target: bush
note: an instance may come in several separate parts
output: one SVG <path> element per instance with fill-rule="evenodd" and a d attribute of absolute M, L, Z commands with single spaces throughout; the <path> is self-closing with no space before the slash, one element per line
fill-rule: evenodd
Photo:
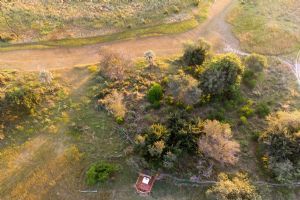
<path fill-rule="evenodd" d="M 241 116 L 240 119 L 241 123 L 245 125 L 249 124 L 248 123 L 247 117 L 243 116 Z"/>
<path fill-rule="evenodd" d="M 255 87 L 257 83 L 256 78 L 257 80 L 257 77 L 255 73 L 256 72 L 254 72 L 251 70 L 246 70 L 243 75 L 242 82 L 248 87 L 252 89 L 255 88 Z"/>
<path fill-rule="evenodd" d="M 26 114 L 33 114 L 36 110 L 36 108 L 40 103 L 42 99 L 41 95 L 41 91 L 32 89 L 30 87 L 24 86 L 22 87 L 14 87 L 9 90 L 5 93 L 5 101 L 8 106 L 8 107 L 17 112 L 23 113 Z"/>
<path fill-rule="evenodd" d="M 117 122 L 121 120 L 119 119 L 123 119 L 123 121 L 127 110 L 124 104 L 124 95 L 116 90 L 113 90 L 112 93 L 109 94 L 104 97 L 104 99 L 101 99 L 97 102 L 101 105 L 105 106 L 106 110 L 107 110 L 114 115 L 117 120 Z"/>
<path fill-rule="evenodd" d="M 267 67 L 268 63 L 267 62 L 267 58 L 264 56 L 257 54 L 250 54 L 252 55 L 247 56 L 245 60 L 245 64 L 246 68 L 254 72 L 260 72 Z"/>
<path fill-rule="evenodd" d="M 171 95 L 176 102 L 181 102 L 186 105 L 193 105 L 199 102 L 202 93 L 201 89 L 198 88 L 198 81 L 191 76 L 183 73 L 179 73 L 178 75 L 174 75 L 169 77 L 168 80 L 169 80 L 167 84 L 167 93 Z"/>
<path fill-rule="evenodd" d="M 111 50 L 107 49 L 103 49 L 101 52 L 101 56 L 102 56 L 100 64 L 100 69 L 101 67 L 100 73 L 101 73 L 106 77 L 112 80 L 123 80 L 125 77 L 125 69 L 130 67 L 131 63 L 131 61 L 123 54 L 119 52 L 115 52 Z"/>
<path fill-rule="evenodd" d="M 148 92 L 147 97 L 150 103 L 155 104 L 160 101 L 163 97 L 163 90 L 160 84 L 156 83 L 154 83 L 151 88 L 150 88 Z"/>
<path fill-rule="evenodd" d="M 261 118 L 263 118 L 269 115 L 270 114 L 270 110 L 269 106 L 265 103 L 259 103 L 256 107 L 256 111 L 255 111 L 257 115 Z"/>
<path fill-rule="evenodd" d="M 273 174 L 278 181 L 288 181 L 292 179 L 296 179 L 300 177 L 300 165 L 299 167 L 300 159 L 300 112 L 298 111 L 289 113 L 287 112 L 278 112 L 268 117 L 268 129 L 261 135 L 260 140 L 263 146 L 263 150 L 267 158 L 267 167 Z M 285 166 L 281 163 L 289 163 L 288 170 Z"/>
<path fill-rule="evenodd" d="M 204 62 L 210 48 L 210 45 L 206 42 L 204 40 L 200 40 L 196 43 L 189 43 L 185 44 L 184 49 L 184 54 L 182 59 L 186 65 L 191 66 L 202 65 Z"/>
<path fill-rule="evenodd" d="M 221 173 L 218 177 L 218 181 L 215 186 L 212 187 L 212 188 L 207 191 L 207 195 L 214 197 L 214 199 L 223 200 L 260 200 L 262 199 L 260 195 L 256 192 L 256 188 L 250 182 L 246 174 L 238 173 L 233 178 L 229 178 L 225 173 Z"/>
<path fill-rule="evenodd" d="M 224 55 L 219 55 L 213 58 L 213 59 L 208 65 L 200 77 L 200 86 L 204 93 L 209 94 L 213 96 L 217 96 L 228 95 L 233 87 L 239 84 L 240 76 L 243 72 L 244 68 L 239 58 L 234 54 L 222 54 Z"/>
<path fill-rule="evenodd" d="M 208 120 L 204 122 L 202 133 L 203 131 L 203 136 L 200 137 L 198 144 L 199 151 L 209 158 L 212 158 L 222 164 L 235 164 L 238 160 L 237 154 L 240 152 L 240 145 L 236 142 L 232 140 L 232 134 L 231 129 L 229 124 L 223 124 L 216 120 L 210 121 L 212 120 Z"/>
<path fill-rule="evenodd" d="M 98 183 L 102 183 L 108 180 L 112 177 L 113 174 L 119 171 L 119 166 L 105 162 L 106 161 L 101 161 L 91 165 L 86 174 L 86 181 L 88 185 L 94 185 Z"/>
<path fill-rule="evenodd" d="M 253 103 L 251 100 L 248 100 L 246 105 L 245 105 L 240 108 L 240 112 L 243 116 L 247 117 L 251 117 L 254 113 L 254 109 L 252 109 Z"/>

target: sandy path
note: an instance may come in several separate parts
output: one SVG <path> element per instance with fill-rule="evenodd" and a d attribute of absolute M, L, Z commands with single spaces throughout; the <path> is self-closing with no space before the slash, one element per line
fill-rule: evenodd
<path fill-rule="evenodd" d="M 203 37 L 216 44 L 221 44 L 224 42 L 229 43 L 234 47 L 238 47 L 238 41 L 236 40 L 231 32 L 230 27 L 225 21 L 226 15 L 236 0 L 216 0 L 216 1 L 211 8 L 208 19 L 198 27 L 185 33 L 180 34 L 136 39 L 124 41 L 119 41 L 99 44 L 73 48 L 62 48 L 39 50 L 23 50 L 4 52 L 0 52 L 0 69 L 15 69 L 31 71 L 32 70 L 37 70 L 41 68 L 54 69 L 71 67 L 97 63 L 100 59 L 99 52 L 100 47 L 107 46 L 111 48 L 126 52 L 128 54 L 133 57 L 142 56 L 145 51 L 152 49 L 159 56 L 178 53 L 182 50 L 182 43 L 188 40 L 195 40 L 200 37 Z"/>

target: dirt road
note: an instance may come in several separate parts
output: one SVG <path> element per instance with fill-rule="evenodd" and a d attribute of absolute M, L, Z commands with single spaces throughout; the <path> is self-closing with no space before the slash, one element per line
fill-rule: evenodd
<path fill-rule="evenodd" d="M 195 40 L 200 37 L 203 37 L 217 45 L 221 45 L 224 43 L 230 43 L 232 47 L 237 47 L 240 45 L 231 32 L 230 26 L 225 21 L 226 15 L 236 0 L 217 0 L 212 6 L 207 20 L 196 28 L 185 33 L 179 34 L 145 38 L 137 38 L 132 40 L 111 42 L 73 48 L 62 48 L 39 50 L 20 50 L 16 51 L 0 52 L 0 69 L 16 69 L 30 71 L 38 70 L 43 68 L 48 69 L 68 68 L 71 67 L 97 63 L 100 58 L 99 53 L 99 49 L 104 46 L 124 52 L 130 56 L 135 57 L 142 56 L 144 52 L 150 49 L 154 51 L 159 56 L 179 53 L 182 49 L 182 44 L 188 40 Z"/>

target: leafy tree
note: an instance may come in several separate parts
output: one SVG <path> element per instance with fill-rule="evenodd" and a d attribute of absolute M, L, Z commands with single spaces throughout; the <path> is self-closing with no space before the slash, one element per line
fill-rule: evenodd
<path fill-rule="evenodd" d="M 233 87 L 239 84 L 240 76 L 242 75 L 244 68 L 239 57 L 234 54 L 227 54 L 219 55 L 213 58 L 204 71 L 200 76 L 200 86 L 204 93 L 214 96 L 226 95 L 231 91 Z"/>
<path fill-rule="evenodd" d="M 115 172 L 119 171 L 119 166 L 105 162 L 106 161 L 99 161 L 99 162 L 92 164 L 88 170 L 86 174 L 86 181 L 88 185 L 94 185 L 97 183 L 101 183 L 107 181 Z"/>
<path fill-rule="evenodd" d="M 218 177 L 218 181 L 215 186 L 214 186 L 207 191 L 207 195 L 211 196 L 218 200 L 262 200 L 261 196 L 257 193 L 256 189 L 250 182 L 246 174 L 238 173 L 232 178 L 230 178 L 224 173 L 220 173 Z"/>
<path fill-rule="evenodd" d="M 216 120 L 205 120 L 202 131 L 204 135 L 200 137 L 198 143 L 199 151 L 206 156 L 214 159 L 222 164 L 235 164 L 238 160 L 237 154 L 240 152 L 240 144 L 232 140 L 232 134 L 231 129 L 229 124 L 223 124 Z"/>
<path fill-rule="evenodd" d="M 203 64 L 205 60 L 207 55 L 210 48 L 210 45 L 206 42 L 203 40 L 201 39 L 195 43 L 189 43 L 185 44 L 184 49 L 184 54 L 182 59 L 186 65 L 191 66 L 201 65 Z"/>

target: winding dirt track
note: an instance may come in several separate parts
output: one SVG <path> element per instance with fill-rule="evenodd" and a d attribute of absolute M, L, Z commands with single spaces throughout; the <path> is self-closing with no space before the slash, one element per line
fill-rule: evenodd
<path fill-rule="evenodd" d="M 16 51 L 0 52 L 0 69 L 16 69 L 28 71 L 35 71 L 43 68 L 48 69 L 70 68 L 71 67 L 97 63 L 100 59 L 99 50 L 102 47 L 107 47 L 124 52 L 130 56 L 135 57 L 142 56 L 145 51 L 152 49 L 159 56 L 167 55 L 179 53 L 182 49 L 182 44 L 188 40 L 195 40 L 202 37 L 216 45 L 229 44 L 231 47 L 238 48 L 239 44 L 232 34 L 230 26 L 225 21 L 225 17 L 232 6 L 235 2 L 235 0 L 216 0 L 216 2 L 212 5 L 208 19 L 196 28 L 187 32 L 179 34 L 144 38 L 139 38 L 131 40 L 111 42 L 72 48 L 61 48 L 38 50 L 20 50 Z"/>

